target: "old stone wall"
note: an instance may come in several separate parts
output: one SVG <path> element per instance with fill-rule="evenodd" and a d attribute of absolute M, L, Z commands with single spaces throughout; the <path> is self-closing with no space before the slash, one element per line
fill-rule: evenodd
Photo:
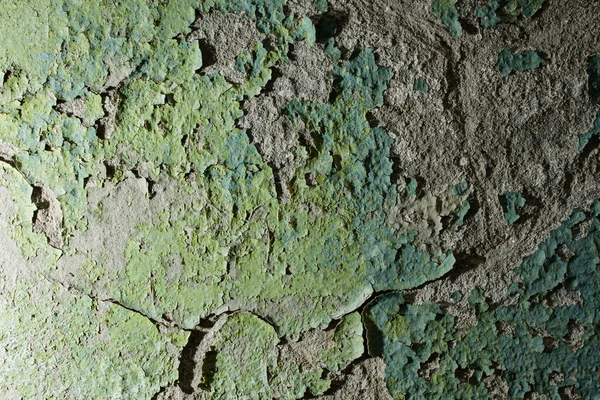
<path fill-rule="evenodd" d="M 2 0 L 0 8 L 0 398 L 5 399 L 480 399 L 600 399 L 600 2 L 586 0 Z"/>

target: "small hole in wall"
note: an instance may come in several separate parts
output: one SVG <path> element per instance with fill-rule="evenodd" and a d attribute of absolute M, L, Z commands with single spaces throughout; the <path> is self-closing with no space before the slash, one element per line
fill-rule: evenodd
<path fill-rule="evenodd" d="M 561 400 L 572 400 L 582 398 L 576 395 L 575 386 L 563 386 L 565 387 L 560 387 L 558 390 L 559 395 Z"/>
<path fill-rule="evenodd" d="M 184 175 L 185 180 L 188 182 L 193 182 L 196 180 L 197 176 L 197 175 L 196 171 L 192 170 L 187 172 Z"/>
<path fill-rule="evenodd" d="M 398 184 L 404 180 L 403 174 L 403 170 L 401 167 L 400 162 L 401 164 L 401 160 L 400 158 L 395 156 L 391 156 L 390 159 L 392 162 L 392 172 L 390 177 L 391 183 L 396 184 Z"/>
<path fill-rule="evenodd" d="M 467 368 L 460 368 L 460 367 L 456 369 L 455 373 L 455 377 L 462 383 L 466 383 L 470 380 L 469 379 L 473 373 L 473 371 Z"/>
<path fill-rule="evenodd" d="M 551 353 L 554 349 L 558 347 L 558 340 L 554 338 L 549 336 L 544 336 L 546 337 L 543 337 L 542 341 L 544 348 L 543 352 L 546 353 Z"/>
<path fill-rule="evenodd" d="M 170 106 L 174 106 L 178 103 L 176 101 L 173 93 L 169 93 L 165 95 L 165 100 L 167 105 L 168 104 Z"/>
<path fill-rule="evenodd" d="M 442 224 L 442 229 L 445 230 L 449 228 L 452 223 L 454 218 L 453 217 L 452 215 L 442 215 L 441 217 L 440 215 L 441 226 Z"/>
<path fill-rule="evenodd" d="M 479 28 L 468 20 L 459 17 L 459 21 L 462 27 L 463 31 L 469 35 L 477 35 L 479 32 Z"/>
<path fill-rule="evenodd" d="M 338 171 L 341 171 L 342 169 L 342 157 L 339 155 L 333 155 L 333 164 L 334 168 Z"/>
<path fill-rule="evenodd" d="M 549 9 L 551 2 L 545 1 L 547 2 L 542 2 L 541 8 L 530 18 L 530 20 L 539 18 Z"/>
<path fill-rule="evenodd" d="M 307 186 L 311 187 L 315 187 L 317 184 L 317 180 L 315 174 L 311 172 L 312 173 L 306 173 L 305 175 L 305 179 Z"/>
<path fill-rule="evenodd" d="M 104 163 L 104 164 L 106 171 L 106 176 L 107 180 L 113 180 L 116 174 L 116 167 L 114 164 L 107 162 Z"/>
<path fill-rule="evenodd" d="M 318 43 L 324 43 L 341 32 L 345 25 L 348 19 L 348 14 L 344 12 L 331 10 L 326 13 L 316 16 L 313 20 L 316 30 L 316 38 Z"/>
<path fill-rule="evenodd" d="M 195 391 L 192 385 L 194 377 L 194 370 L 196 366 L 195 356 L 198 348 L 204 336 L 202 332 L 192 330 L 188 339 L 188 343 L 184 347 L 182 351 L 179 367 L 179 376 L 178 385 L 183 392 L 187 394 L 191 394 Z"/>
<path fill-rule="evenodd" d="M 13 72 L 10 70 L 9 70 L 5 72 L 3 79 L 3 85 L 7 83 L 9 79 L 13 76 Z"/>
<path fill-rule="evenodd" d="M 281 78 L 283 75 L 280 69 L 276 67 L 271 68 L 271 78 L 266 84 L 263 90 L 264 93 L 272 92 L 274 89 L 274 85 L 277 79 Z"/>
<path fill-rule="evenodd" d="M 217 63 L 217 54 L 215 46 L 210 43 L 205 39 L 198 39 L 198 45 L 201 51 L 202 55 L 202 67 L 195 72 L 202 72 L 206 68 L 211 66 Z"/>
<path fill-rule="evenodd" d="M 373 129 L 380 126 L 380 122 L 371 111 L 366 113 L 366 118 L 370 128 Z"/>
<path fill-rule="evenodd" d="M 216 364 L 217 362 L 217 351 L 211 350 L 206 353 L 202 366 L 202 378 L 200 386 L 201 389 L 206 391 L 210 390 L 211 385 L 214 379 L 215 374 L 217 370 Z"/>
<path fill-rule="evenodd" d="M 297 57 L 294 51 L 295 50 L 295 46 L 294 44 L 290 44 L 289 47 L 288 56 L 289 60 L 293 62 L 293 61 L 297 61 Z"/>

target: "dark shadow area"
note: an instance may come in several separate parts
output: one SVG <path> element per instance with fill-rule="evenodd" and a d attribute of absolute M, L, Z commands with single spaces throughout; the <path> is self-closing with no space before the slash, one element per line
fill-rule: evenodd
<path fill-rule="evenodd" d="M 183 349 L 178 370 L 179 376 L 178 384 L 182 391 L 187 394 L 192 394 L 194 391 L 192 384 L 194 376 L 194 370 L 196 366 L 195 355 L 198 348 L 205 333 L 198 331 L 191 331 L 188 342 Z"/>

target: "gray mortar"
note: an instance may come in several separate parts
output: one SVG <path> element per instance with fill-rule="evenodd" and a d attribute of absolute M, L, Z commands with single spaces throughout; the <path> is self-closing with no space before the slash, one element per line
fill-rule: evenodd
<path fill-rule="evenodd" d="M 294 176 L 296 168 L 301 165 L 302 161 L 291 149 L 295 146 L 299 146 L 299 139 L 306 141 L 312 140 L 309 133 L 303 131 L 301 126 L 296 128 L 287 117 L 281 113 L 292 99 L 321 103 L 327 102 L 332 84 L 329 74 L 333 68 L 331 60 L 319 47 L 310 45 L 304 41 L 296 44 L 290 55 L 291 62 L 281 65 L 272 79 L 272 89 L 256 97 L 244 102 L 244 115 L 238 122 L 240 128 L 246 129 L 263 158 L 271 167 L 274 171 L 276 183 L 278 187 L 280 202 L 288 203 L 291 195 L 288 188 L 289 182 Z"/>
<path fill-rule="evenodd" d="M 576 208 L 585 208 L 600 195 L 597 147 L 587 154 L 578 153 L 578 135 L 589 130 L 597 110 L 588 103 L 585 58 L 599 49 L 600 26 L 597 22 L 598 4 L 587 0 L 555 1 L 530 21 L 519 21 L 489 29 L 465 30 L 464 40 L 453 40 L 431 12 L 431 3 L 402 0 L 330 0 L 330 10 L 344 17 L 343 26 L 335 39 L 346 59 L 357 46 L 375 48 L 379 65 L 391 68 L 393 76 L 381 107 L 374 111 L 371 120 L 385 128 L 394 141 L 392 151 L 400 193 L 405 178 L 418 177 L 426 194 L 418 197 L 410 209 L 396 208 L 389 213 L 389 223 L 403 230 L 417 228 L 421 235 L 417 242 L 434 253 L 452 249 L 458 258 L 454 271 L 444 278 L 403 294 L 416 305 L 429 300 L 440 303 L 445 311 L 456 317 L 458 328 L 476 321 L 466 299 L 469 291 L 477 285 L 493 303 L 511 303 L 505 288 L 517 279 L 511 269 Z M 300 41 L 291 53 L 291 61 L 278 68 L 268 89 L 243 104 L 244 116 L 238 122 L 240 127 L 247 130 L 264 159 L 271 165 L 281 188 L 280 201 L 288 202 L 290 195 L 287 185 L 300 161 L 290 149 L 302 140 L 310 140 L 301 127 L 293 128 L 281 111 L 292 98 L 325 103 L 332 87 L 328 73 L 334 68 L 320 45 L 310 46 Z M 88 187 L 88 229 L 69 238 L 68 246 L 93 258 L 103 258 L 106 270 L 117 272 L 125 263 L 123 253 L 127 238 L 134 234 L 136 225 L 172 205 L 175 188 L 167 179 L 155 182 L 151 194 L 147 183 L 152 177 L 141 167 L 120 184 Z M 221 73 L 230 83 L 243 83 L 244 74 L 234 68 L 236 55 L 250 51 L 256 43 L 268 40 L 245 14 L 208 13 L 197 20 L 187 40 L 198 41 L 206 56 L 203 73 Z M 332 393 L 319 397 L 324 400 L 391 399 L 384 384 L 385 364 L 377 357 L 355 363 Z M 545 65 L 538 70 L 503 78 L 494 67 L 499 52 L 505 47 L 517 52 L 534 49 L 544 55 Z M 279 345 L 279 356 L 310 369 L 315 363 L 315 352 L 331 341 L 331 331 L 314 331 L 297 342 Z M 453 204 L 447 193 L 450 186 L 464 180 L 469 182 L 471 210 L 464 228 L 444 229 L 439 218 Z M 7 231 L 7 217 L 14 207 L 6 190 L 0 188 L 0 264 L 29 269 Z M 46 235 L 50 244 L 60 248 L 60 206 L 52 193 L 42 187 L 38 203 L 49 203 L 49 208 L 39 208 L 35 227 Z M 507 225 L 497 196 L 509 191 L 521 192 L 527 201 L 522 218 L 514 225 Z M 74 277 L 79 266 L 86 261 L 81 255 L 64 254 L 51 278 L 77 288 L 80 283 Z M 195 354 L 194 388 L 198 387 L 203 359 L 228 317 L 223 313 L 206 333 Z M 106 115 L 99 123 L 108 139 L 113 131 L 119 102 L 114 90 L 102 99 Z M 107 88 L 118 87 L 131 72 L 126 60 L 109 58 Z M 156 399 L 208 399 L 207 395 L 199 390 L 188 396 L 176 383 L 157 394 Z M 561 289 L 544 300 L 550 307 L 581 303 L 578 293 Z M 290 0 L 286 6 L 296 14 L 314 17 L 319 13 L 312 1 Z M 484 381 L 494 398 L 505 398 L 508 389 L 505 380 L 491 375 Z M 82 98 L 62 105 L 58 110 L 83 119 L 85 112 Z M 574 324 L 565 339 L 572 349 L 577 349 L 585 332 Z M 19 149 L 0 141 L 0 161 L 12 163 Z M 472 15 L 479 1 L 465 0 L 459 3 L 461 15 Z M 89 291 L 100 298 L 111 297 L 101 278 Z M 0 290 L 6 290 L 16 282 L 11 269 L 4 269 Z M 422 78 L 428 83 L 429 93 L 413 91 L 414 80 Z M 177 278 L 176 261 L 168 272 L 172 280 Z M 463 299 L 455 303 L 449 296 L 457 290 Z M 532 400 L 546 397 L 532 392 Z M 565 398 L 577 398 L 567 390 Z"/>
<path fill-rule="evenodd" d="M 5 162 L 12 164 L 14 161 L 14 157 L 19 153 L 19 149 L 15 146 L 9 143 L 6 143 L 0 140 L 0 161 Z"/>
<path fill-rule="evenodd" d="M 100 128 L 99 132 L 100 136 L 104 139 L 110 139 L 111 136 L 116 127 L 116 116 L 118 108 L 119 100 L 118 94 L 116 90 L 111 90 L 107 92 L 107 95 L 103 99 L 103 108 L 105 113 L 104 117 L 100 119 L 98 124 Z"/>
<path fill-rule="evenodd" d="M 507 285 L 516 280 L 511 271 L 554 228 L 576 208 L 587 208 L 600 193 L 596 180 L 598 148 L 585 156 L 578 152 L 578 135 L 590 129 L 596 112 L 588 100 L 585 58 L 598 50 L 595 39 L 600 36 L 600 27 L 596 22 L 597 4 L 584 1 L 554 3 L 529 22 L 521 21 L 484 30 L 480 28 L 462 40 L 452 39 L 430 10 L 430 4 L 404 1 L 375 0 L 369 2 L 332 0 L 329 8 L 345 16 L 344 26 L 336 39 L 347 57 L 356 46 L 375 47 L 379 64 L 392 70 L 393 78 L 384 96 L 384 105 L 373 113 L 376 120 L 394 138 L 393 159 L 401 177 L 418 177 L 425 183 L 424 190 L 440 197 L 449 185 L 465 179 L 473 188 L 468 223 L 448 238 L 444 250 L 453 248 L 457 262 L 452 276 L 426 285 L 421 289 L 409 292 L 411 298 L 418 303 L 426 301 L 451 302 L 450 294 L 457 290 L 464 294 L 477 285 L 495 302 L 504 298 Z M 506 47 L 516 51 L 535 49 L 545 55 L 546 66 L 534 71 L 503 78 L 495 68 L 498 53 Z M 504 219 L 498 196 L 506 191 L 520 191 L 526 199 L 525 218 L 510 227 Z M 416 78 L 423 78 L 430 85 L 429 93 L 415 92 L 412 87 Z M 467 13 L 474 9 L 476 2 L 469 1 L 459 5 Z M 570 38 L 567 45 L 561 38 Z"/>
<path fill-rule="evenodd" d="M 33 230 L 44 234 L 47 238 L 50 245 L 56 248 L 61 248 L 63 244 L 62 233 L 62 228 L 63 216 L 60 203 L 53 191 L 45 187 L 34 187 L 32 198 L 33 203 L 37 206 L 37 210 L 34 216 Z"/>
<path fill-rule="evenodd" d="M 588 103 L 585 61 L 588 55 L 598 51 L 595 38 L 600 37 L 600 26 L 593 20 L 598 6 L 587 1 L 554 2 L 531 21 L 522 21 L 485 30 L 478 27 L 463 40 L 452 39 L 431 12 L 429 2 L 417 3 L 399 0 L 348 1 L 332 0 L 328 9 L 343 19 L 343 26 L 335 39 L 346 59 L 357 46 L 375 48 L 378 64 L 392 69 L 393 77 L 384 96 L 384 105 L 373 112 L 372 119 L 386 130 L 394 140 L 392 152 L 400 192 L 404 190 L 404 178 L 417 177 L 424 185 L 425 197 L 417 199 L 410 210 L 392 209 L 389 223 L 406 230 L 417 227 L 422 245 L 435 252 L 453 249 L 457 257 L 456 269 L 447 277 L 404 294 L 414 304 L 430 301 L 441 303 L 445 311 L 456 317 L 456 327 L 472 324 L 476 321 L 466 299 L 472 287 L 481 287 L 492 302 L 509 304 L 505 288 L 518 279 L 511 270 L 576 208 L 586 208 L 600 193 L 596 178 L 598 148 L 586 155 L 578 153 L 578 135 L 590 129 L 596 110 Z M 244 104 L 245 115 L 238 123 L 249 131 L 260 152 L 282 182 L 281 201 L 290 198 L 285 184 L 297 165 L 290 148 L 298 143 L 301 133 L 291 129 L 280 111 L 292 97 L 317 102 L 325 101 L 329 88 L 313 83 L 328 82 L 326 72 L 332 70 L 320 48 L 298 45 L 292 54 L 300 55 L 281 68 L 270 89 Z M 322 399 L 389 399 L 382 379 L 385 367 L 380 359 L 370 359 L 356 365 L 340 389 Z M 450 186 L 464 180 L 470 184 L 468 223 L 462 228 L 446 230 L 441 227 L 439 203 L 449 202 L 447 192 Z M 534 49 L 542 53 L 546 64 L 538 70 L 503 78 L 495 68 L 498 53 L 505 47 L 515 51 Z M 519 191 L 527 200 L 522 220 L 511 226 L 506 223 L 498 196 L 509 191 Z M 506 397 L 507 383 L 495 375 L 484 382 L 495 398 Z M 313 17 L 318 14 L 313 2 L 296 0 L 287 4 L 292 11 Z M 547 300 L 550 305 L 565 305 L 581 301 L 572 293 L 556 292 Z M 424 79 L 429 86 L 428 94 L 412 90 L 415 79 Z M 460 6 L 466 15 L 472 15 L 479 2 L 465 0 Z M 574 348 L 579 343 L 582 332 L 574 328 L 569 337 Z M 449 297 L 456 290 L 464 296 L 456 303 Z M 571 38 L 566 45 L 560 38 Z M 298 82 L 310 82 L 302 88 Z"/>
<path fill-rule="evenodd" d="M 103 260 L 103 266 L 111 273 L 118 273 L 121 267 L 125 265 L 124 250 L 128 238 L 135 233 L 135 226 L 145 220 L 150 215 L 150 210 L 146 180 L 131 176 L 118 185 L 106 184 L 102 187 L 89 187 L 88 192 L 88 211 L 86 216 L 89 225 L 87 231 L 78 231 L 69 240 L 69 247 L 78 249 L 77 253 L 73 254 L 67 253 L 59 260 L 57 270 L 53 274 L 53 278 L 70 286 L 83 289 L 82 285 L 86 278 L 78 279 L 80 266 L 90 260 Z M 100 298 L 111 298 L 110 294 L 103 279 L 99 279 L 91 289 L 90 294 Z M 135 208 L 129 205 L 135 203 Z"/>
<path fill-rule="evenodd" d="M 354 366 L 347 376 L 342 386 L 336 390 L 334 394 L 318 397 L 322 400 L 393 400 L 388 392 L 385 383 L 383 379 L 385 371 L 385 364 L 381 358 L 371 358 L 363 361 Z"/>
<path fill-rule="evenodd" d="M 250 52 L 257 43 L 264 40 L 265 36 L 256 29 L 254 22 L 243 13 L 233 14 L 224 14 L 217 11 L 213 11 L 199 17 L 192 26 L 192 32 L 188 35 L 187 40 L 192 41 L 197 41 L 203 53 L 203 72 L 208 74 L 218 72 L 229 81 L 233 83 L 243 83 L 246 73 L 235 69 L 235 59 L 239 54 Z M 208 59 L 209 54 L 212 59 Z"/>

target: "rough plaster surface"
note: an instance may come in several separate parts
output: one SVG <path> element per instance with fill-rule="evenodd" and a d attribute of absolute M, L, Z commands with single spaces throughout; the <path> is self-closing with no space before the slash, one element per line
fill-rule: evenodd
<path fill-rule="evenodd" d="M 600 186 L 598 165 L 600 130 L 600 6 L 596 1 L 488 0 L 349 0 L 141 1 L 6 0 L 0 6 L 2 48 L 0 59 L 0 397 L 8 399 L 282 399 L 527 398 L 594 399 L 600 397 L 600 258 Z"/>

